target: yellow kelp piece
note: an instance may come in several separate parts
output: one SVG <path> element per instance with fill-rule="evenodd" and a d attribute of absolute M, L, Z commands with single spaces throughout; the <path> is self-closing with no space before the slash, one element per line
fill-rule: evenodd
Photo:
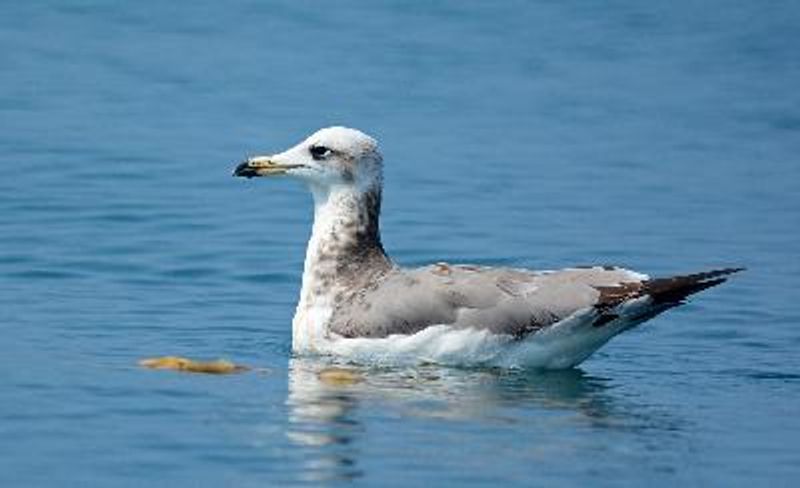
<path fill-rule="evenodd" d="M 356 384 L 361 382 L 363 379 L 362 375 L 355 370 L 351 369 L 336 367 L 329 367 L 319 372 L 318 377 L 321 382 L 330 386 L 347 386 Z"/>
<path fill-rule="evenodd" d="M 144 359 L 139 361 L 139 365 L 147 368 L 156 369 L 168 369 L 188 372 L 212 374 L 228 374 L 244 372 L 250 369 L 249 367 L 238 365 L 226 360 L 206 361 L 196 361 L 182 357 L 170 356 L 151 358 Z"/>

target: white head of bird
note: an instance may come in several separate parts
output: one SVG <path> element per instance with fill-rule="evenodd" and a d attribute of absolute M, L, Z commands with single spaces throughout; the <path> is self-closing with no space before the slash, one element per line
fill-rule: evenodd
<path fill-rule="evenodd" d="M 250 157 L 235 168 L 234 176 L 249 177 L 288 176 L 294 177 L 308 184 L 316 197 L 325 197 L 328 193 L 344 190 L 363 192 L 380 191 L 382 183 L 382 159 L 376 140 L 360 131 L 343 127 L 330 127 L 319 130 L 295 146 L 283 152 L 270 155 Z"/>

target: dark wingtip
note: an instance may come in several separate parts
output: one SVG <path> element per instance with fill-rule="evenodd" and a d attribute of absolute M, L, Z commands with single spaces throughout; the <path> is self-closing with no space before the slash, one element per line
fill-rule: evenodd
<path fill-rule="evenodd" d="M 649 311 L 637 318 L 641 320 L 655 316 L 666 310 L 683 304 L 688 297 L 699 292 L 725 282 L 730 275 L 743 271 L 745 267 L 732 267 L 685 275 L 652 279 L 641 282 L 623 283 L 616 286 L 596 287 L 600 293 L 596 307 L 600 314 L 593 324 L 596 327 L 600 327 L 618 318 L 617 314 L 613 311 L 616 306 L 627 301 L 644 296 L 651 296 L 653 303 Z"/>
<path fill-rule="evenodd" d="M 728 280 L 728 276 L 745 270 L 745 267 L 732 267 L 685 275 L 654 279 L 644 282 L 644 293 L 649 295 L 658 303 L 681 303 L 690 296 L 704 290 L 721 284 Z"/>
<path fill-rule="evenodd" d="M 732 267 L 728 268 L 724 268 L 710 271 L 696 274 L 698 275 L 719 276 L 725 276 L 737 273 L 747 269 L 744 267 Z"/>

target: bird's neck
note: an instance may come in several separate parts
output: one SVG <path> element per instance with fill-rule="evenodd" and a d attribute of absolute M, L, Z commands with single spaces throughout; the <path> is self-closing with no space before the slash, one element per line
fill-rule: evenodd
<path fill-rule="evenodd" d="M 393 265 L 385 253 L 381 243 L 379 224 L 381 197 L 380 184 L 365 190 L 349 186 L 326 188 L 312 188 L 314 199 L 314 223 L 306 254 L 301 293 L 293 325 L 293 335 L 294 349 L 314 349 L 312 343 L 327 333 L 326 328 L 336 306 L 356 292 L 387 273 Z"/>

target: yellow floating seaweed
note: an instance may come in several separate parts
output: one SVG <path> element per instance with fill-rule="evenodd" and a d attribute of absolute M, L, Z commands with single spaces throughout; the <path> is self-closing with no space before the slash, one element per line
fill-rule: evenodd
<path fill-rule="evenodd" d="M 331 386 L 347 386 L 359 383 L 363 380 L 362 375 L 356 371 L 352 369 L 337 367 L 329 367 L 319 372 L 318 377 L 321 382 Z"/>
<path fill-rule="evenodd" d="M 245 366 L 235 364 L 229 361 L 220 359 L 215 361 L 196 361 L 186 358 L 174 356 L 167 356 L 163 357 L 142 359 L 138 362 L 140 366 L 152 369 L 166 369 L 197 373 L 216 374 L 227 374 L 238 373 L 250 370 L 250 368 Z"/>

